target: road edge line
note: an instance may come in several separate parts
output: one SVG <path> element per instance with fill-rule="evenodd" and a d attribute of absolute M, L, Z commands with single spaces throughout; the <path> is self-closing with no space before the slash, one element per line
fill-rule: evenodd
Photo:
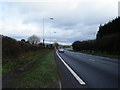
<path fill-rule="evenodd" d="M 61 90 L 62 87 L 61 82 L 59 79 L 59 86 L 60 90 Z"/>
<path fill-rule="evenodd" d="M 73 71 L 69 65 L 67 65 L 67 64 L 61 57 L 57 52 L 56 50 L 57 57 L 58 56 L 63 63 L 71 73 L 81 85 L 85 85 L 86 83 Z"/>

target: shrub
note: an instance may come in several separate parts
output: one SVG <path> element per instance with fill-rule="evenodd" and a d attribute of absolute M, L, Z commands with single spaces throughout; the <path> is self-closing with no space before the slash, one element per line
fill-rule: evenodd
<path fill-rule="evenodd" d="M 38 45 L 32 45 L 32 44 L 21 41 L 17 41 L 14 39 L 6 36 L 2 36 L 2 53 L 3 61 L 4 63 L 4 58 L 8 57 L 9 58 L 17 57 L 18 56 L 22 53 L 26 53 L 26 52 L 39 50 L 43 48 L 44 47 L 42 47 Z"/>

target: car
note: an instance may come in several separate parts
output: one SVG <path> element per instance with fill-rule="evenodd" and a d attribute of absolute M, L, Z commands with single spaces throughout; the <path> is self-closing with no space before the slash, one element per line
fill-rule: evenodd
<path fill-rule="evenodd" d="M 64 53 L 64 49 L 59 49 L 57 50 L 61 53 Z"/>

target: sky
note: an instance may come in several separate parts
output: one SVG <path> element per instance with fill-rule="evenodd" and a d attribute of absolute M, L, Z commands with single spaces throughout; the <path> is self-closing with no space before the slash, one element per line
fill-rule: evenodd
<path fill-rule="evenodd" d="M 103 25 L 108 22 L 117 17 L 118 17 L 118 1 L 120 0 L 0 0 L 0 34 L 14 38 L 17 40 L 19 40 L 23 39 L 27 40 L 29 36 L 36 35 L 40 38 L 41 43 L 44 37 L 46 43 L 50 43 L 57 42 L 60 44 L 67 45 L 71 45 L 74 41 L 78 41 L 91 40 L 96 38 L 97 31 L 99 30 L 99 24 Z M 54 18 L 52 19 L 49 18 Z"/>

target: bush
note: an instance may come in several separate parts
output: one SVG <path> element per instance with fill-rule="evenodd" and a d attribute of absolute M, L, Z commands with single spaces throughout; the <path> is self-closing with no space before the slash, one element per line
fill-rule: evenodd
<path fill-rule="evenodd" d="M 73 49 L 77 51 L 78 51 L 82 48 L 80 48 L 81 42 L 79 41 L 75 41 L 72 45 Z"/>
<path fill-rule="evenodd" d="M 2 53 L 3 61 L 4 63 L 4 58 L 8 57 L 9 58 L 17 57 L 18 56 L 22 53 L 26 53 L 26 52 L 39 50 L 43 48 L 43 47 L 38 46 L 40 45 L 32 45 L 32 44 L 21 41 L 16 41 L 16 40 L 6 36 L 2 36 Z"/>
<path fill-rule="evenodd" d="M 103 53 L 114 54 L 120 54 L 120 46 L 119 48 L 120 44 L 120 39 L 119 35 L 120 37 L 119 33 L 117 34 L 113 34 L 106 36 L 103 37 L 99 39 L 93 40 L 84 41 L 80 42 L 81 41 L 75 41 L 72 45 L 74 50 L 81 51 L 79 50 L 93 51 L 98 51 Z"/>

